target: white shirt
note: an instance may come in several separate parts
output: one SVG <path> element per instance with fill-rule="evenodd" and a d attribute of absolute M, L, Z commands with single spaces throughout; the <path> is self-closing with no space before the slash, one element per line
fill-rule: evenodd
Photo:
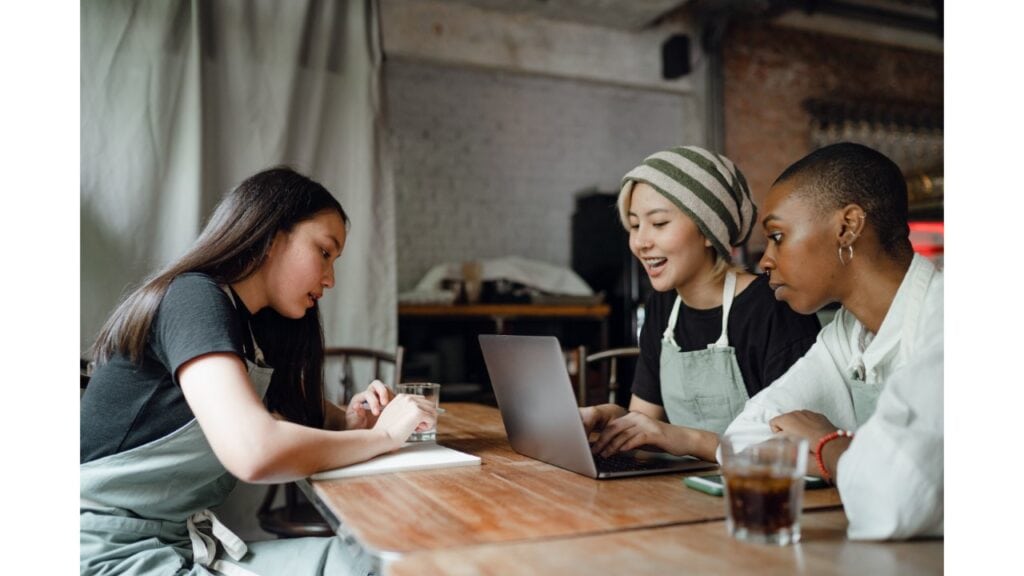
<path fill-rule="evenodd" d="M 822 413 L 838 428 L 855 430 L 869 418 L 889 376 L 906 364 L 912 354 L 922 353 L 922 341 L 942 349 L 941 329 L 937 341 L 929 331 L 933 327 L 921 325 L 938 319 L 940 328 L 943 311 L 943 277 L 926 258 L 915 255 L 877 334 L 873 335 L 845 308 L 839 310 L 833 321 L 823 328 L 811 349 L 782 376 L 747 402 L 743 410 L 724 432 L 740 447 L 765 440 L 772 435 L 769 425 L 770 419 L 787 412 L 804 409 Z M 862 397 L 871 406 L 855 406 L 855 395 Z"/>
<path fill-rule="evenodd" d="M 781 377 L 748 401 L 739 416 L 730 424 L 725 433 L 739 448 L 765 440 L 773 435 L 768 423 L 772 418 L 791 411 L 805 409 L 821 413 L 839 428 L 855 431 L 873 415 L 887 380 L 911 360 L 923 356 L 932 357 L 943 354 L 943 277 L 926 258 L 915 255 L 877 334 L 873 335 L 846 309 L 840 309 L 832 322 L 823 329 L 811 349 Z"/>
<path fill-rule="evenodd" d="M 875 414 L 859 429 L 849 447 L 839 459 L 837 475 L 838 487 L 849 522 L 848 537 L 852 539 L 897 539 L 918 536 L 939 536 L 943 534 L 944 461 L 943 408 L 943 346 L 929 345 L 902 369 L 893 374 L 879 400 Z M 943 324 L 940 318 L 931 325 L 941 341 Z"/>

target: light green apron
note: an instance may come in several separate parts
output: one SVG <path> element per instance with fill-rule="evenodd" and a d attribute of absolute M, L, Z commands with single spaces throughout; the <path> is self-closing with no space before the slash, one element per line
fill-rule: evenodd
<path fill-rule="evenodd" d="M 138 447 L 80 465 L 80 574 L 196 574 L 256 575 L 297 574 L 365 574 L 367 569 L 358 569 L 353 553 L 337 538 L 305 538 L 250 543 L 248 547 L 208 510 L 223 502 L 237 482 L 216 457 L 197 421 L 193 420 L 171 434 Z M 261 399 L 269 386 L 273 369 L 262 365 L 264 356 L 257 345 L 255 352 L 257 364 L 246 360 L 249 378 Z"/>
<path fill-rule="evenodd" d="M 867 349 L 875 336 L 860 324 L 858 327 L 860 331 L 856 338 L 860 352 L 856 361 L 848 370 L 851 377 L 848 384 L 856 422 L 858 427 L 864 424 L 875 411 L 878 399 L 885 384 L 878 378 L 876 373 L 867 375 L 862 357 L 863 351 Z"/>
<path fill-rule="evenodd" d="M 735 355 L 735 350 L 729 344 L 727 331 L 728 319 L 736 287 L 736 275 L 730 271 L 726 276 L 722 295 L 722 330 L 719 339 L 703 350 L 683 352 L 673 336 L 682 300 L 677 296 L 663 335 L 660 362 L 660 386 L 663 405 L 670 423 L 713 432 L 720 435 L 742 409 L 748 396 Z"/>

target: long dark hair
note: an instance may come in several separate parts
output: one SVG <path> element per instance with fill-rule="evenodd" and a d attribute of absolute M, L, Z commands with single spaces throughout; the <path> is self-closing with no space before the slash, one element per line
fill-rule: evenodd
<path fill-rule="evenodd" d="M 231 284 L 252 276 L 264 261 L 277 232 L 289 232 L 294 226 L 324 211 L 336 211 L 348 227 L 349 220 L 340 203 L 320 184 L 286 167 L 278 167 L 260 172 L 248 178 L 223 198 L 195 243 L 184 255 L 150 277 L 120 303 L 101 329 L 90 351 L 97 363 L 104 363 L 117 353 L 140 365 L 144 357 L 153 320 L 169 285 L 179 275 L 189 272 L 205 273 L 219 284 Z M 313 306 L 300 320 L 287 319 L 268 307 L 253 316 L 253 331 L 268 363 L 275 368 L 265 400 L 266 405 L 292 421 L 319 427 L 323 425 L 323 333 L 318 306 Z"/>

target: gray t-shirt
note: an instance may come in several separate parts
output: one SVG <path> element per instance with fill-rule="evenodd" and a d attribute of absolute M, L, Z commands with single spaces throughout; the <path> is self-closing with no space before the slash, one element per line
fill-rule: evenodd
<path fill-rule="evenodd" d="M 175 378 L 178 368 L 192 359 L 209 353 L 230 352 L 252 359 L 252 342 L 248 326 L 249 314 L 236 295 L 238 310 L 223 290 L 207 274 L 187 273 L 176 278 L 169 286 L 151 326 L 149 340 L 141 366 L 134 364 L 127 358 L 118 354 L 96 369 L 81 400 L 80 411 L 80 462 L 84 463 L 134 448 L 165 436 L 191 421 L 194 417 Z"/>

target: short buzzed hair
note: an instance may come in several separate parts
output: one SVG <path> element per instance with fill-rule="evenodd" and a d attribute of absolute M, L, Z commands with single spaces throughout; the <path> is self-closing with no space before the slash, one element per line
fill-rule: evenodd
<path fill-rule="evenodd" d="M 809 199 L 820 212 L 837 210 L 850 204 L 862 206 L 878 236 L 880 244 L 889 255 L 898 258 L 908 255 L 912 250 L 909 239 L 907 187 L 905 179 L 899 167 L 882 153 L 861 144 L 845 142 L 823 147 L 811 153 L 788 167 L 776 180 L 773 186 L 786 182 L 794 183 L 797 197 Z"/>

